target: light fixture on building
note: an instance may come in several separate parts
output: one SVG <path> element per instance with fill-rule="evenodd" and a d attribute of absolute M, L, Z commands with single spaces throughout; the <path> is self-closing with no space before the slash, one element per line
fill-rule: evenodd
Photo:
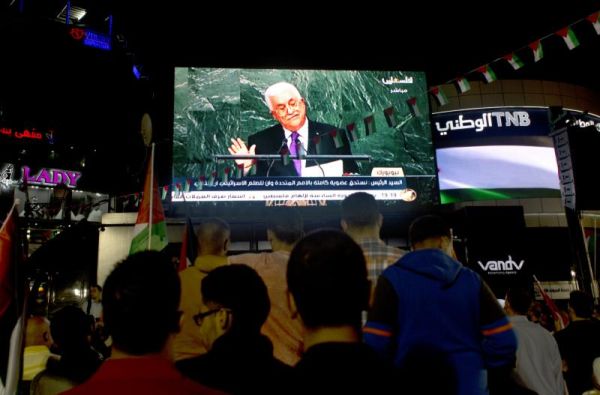
<path fill-rule="evenodd" d="M 72 21 L 79 22 L 87 14 L 87 10 L 83 8 L 76 6 L 71 6 L 69 1 L 63 8 L 57 16 L 57 20 L 68 24 Z M 69 22 L 67 22 L 67 13 L 69 16 Z"/>

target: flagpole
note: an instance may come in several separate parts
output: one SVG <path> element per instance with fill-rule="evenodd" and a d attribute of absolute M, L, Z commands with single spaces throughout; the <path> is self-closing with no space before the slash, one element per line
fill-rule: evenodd
<path fill-rule="evenodd" d="M 152 233 L 153 217 L 153 198 L 154 196 L 153 191 L 154 185 L 153 187 L 154 175 L 153 169 L 154 167 L 154 159 L 155 143 L 152 143 L 151 151 L 150 166 L 150 189 L 149 193 L 150 197 L 149 204 L 149 226 L 148 245 L 147 249 L 150 250 L 151 248 Z"/>

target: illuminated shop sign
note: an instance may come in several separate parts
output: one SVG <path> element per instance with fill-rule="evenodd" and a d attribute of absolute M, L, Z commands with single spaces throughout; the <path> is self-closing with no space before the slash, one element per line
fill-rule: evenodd
<path fill-rule="evenodd" d="M 5 137 L 17 139 L 34 140 L 43 140 L 43 134 L 39 131 L 34 128 L 30 130 L 29 129 L 19 130 L 6 127 L 2 127 L 0 130 L 0 135 Z"/>
<path fill-rule="evenodd" d="M 47 168 L 43 168 L 34 174 L 28 166 L 22 166 L 22 181 L 32 185 L 55 186 L 59 184 L 64 184 L 70 188 L 75 188 L 82 174 L 79 172 L 67 170 Z"/>

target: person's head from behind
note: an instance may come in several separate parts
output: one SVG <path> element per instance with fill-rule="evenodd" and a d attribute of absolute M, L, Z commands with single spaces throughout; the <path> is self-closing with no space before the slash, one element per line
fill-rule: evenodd
<path fill-rule="evenodd" d="M 112 337 L 114 347 L 120 351 L 132 355 L 142 355 L 162 352 L 170 335 L 179 331 L 180 312 L 178 310 L 180 299 L 180 284 L 178 275 L 168 256 L 160 252 L 154 251 L 144 251 L 131 255 L 117 264 L 105 281 L 102 304 L 105 327 Z"/>
<path fill-rule="evenodd" d="M 357 192 L 348 196 L 342 201 L 341 210 L 341 226 L 344 231 L 351 234 L 356 232 L 361 233 L 370 232 L 378 235 L 382 224 L 383 218 L 379 211 L 376 200 L 373 195 L 365 192 Z"/>
<path fill-rule="evenodd" d="M 227 333 L 249 335 L 259 335 L 262 325 L 266 320 L 270 310 L 270 301 L 266 287 L 263 281 L 256 271 L 247 265 L 237 264 L 218 267 L 210 272 L 201 282 L 202 307 L 200 312 L 194 316 L 194 320 L 199 327 L 200 338 L 207 349 L 211 349 L 213 344 L 218 338 Z"/>
<path fill-rule="evenodd" d="M 101 286 L 97 284 L 92 284 L 94 285 L 90 286 L 90 296 L 92 300 L 96 302 L 101 302 L 102 288 Z"/>
<path fill-rule="evenodd" d="M 198 255 L 209 255 L 226 256 L 229 247 L 230 237 L 230 227 L 225 221 L 219 218 L 213 217 L 214 218 L 209 218 L 201 222 L 197 230 L 198 248 Z"/>
<path fill-rule="evenodd" d="M 50 326 L 49 322 L 44 316 L 35 315 L 28 318 L 27 323 L 26 329 L 25 344 L 26 347 L 30 346 L 43 345 L 49 347 L 52 345 L 52 339 L 50 333 Z"/>
<path fill-rule="evenodd" d="M 510 315 L 518 315 L 527 316 L 533 301 L 530 291 L 524 287 L 512 287 L 508 289 L 505 297 L 505 301 L 504 310 Z"/>
<path fill-rule="evenodd" d="M 440 217 L 436 215 L 425 215 L 414 220 L 409 227 L 409 242 L 412 250 L 431 249 L 440 249 L 450 256 L 454 256 L 452 245 L 452 235 L 450 226 Z"/>
<path fill-rule="evenodd" d="M 361 324 L 361 312 L 368 308 L 370 290 L 364 255 L 360 247 L 345 233 L 335 230 L 321 230 L 309 234 L 298 242 L 292 251 L 288 262 L 287 275 L 288 287 L 293 304 L 292 309 L 297 311 L 304 324 L 308 328 L 351 326 L 359 329 Z"/>
<path fill-rule="evenodd" d="M 571 292 L 568 304 L 568 308 L 569 314 L 571 318 L 578 318 L 589 319 L 592 317 L 593 309 L 593 301 L 592 297 L 588 294 L 580 290 L 576 290 Z"/>
<path fill-rule="evenodd" d="M 290 248 L 303 236 L 303 221 L 301 216 L 296 209 L 287 207 L 280 207 L 269 211 L 267 219 L 267 238 L 272 244 L 272 245 L 277 243 L 282 244 Z"/>
<path fill-rule="evenodd" d="M 265 101 L 274 118 L 286 129 L 292 131 L 297 131 L 303 126 L 306 121 L 306 107 L 305 102 L 298 90 L 295 86 L 287 82 L 279 82 L 270 86 L 265 92 Z"/>
<path fill-rule="evenodd" d="M 76 352 L 89 346 L 91 340 L 92 328 L 92 324 L 89 318 L 79 307 L 73 306 L 65 306 L 52 315 L 50 328 L 52 337 L 56 345 L 61 353 L 67 353 Z"/>

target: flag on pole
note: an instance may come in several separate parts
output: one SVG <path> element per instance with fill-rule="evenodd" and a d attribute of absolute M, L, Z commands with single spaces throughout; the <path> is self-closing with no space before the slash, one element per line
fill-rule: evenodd
<path fill-rule="evenodd" d="M 257 169 L 257 161 L 255 160 L 254 159 L 250 168 L 250 170 L 248 174 L 252 176 L 255 175 L 256 175 Z"/>
<path fill-rule="evenodd" d="M 180 252 L 179 261 L 178 271 L 182 271 L 188 267 L 193 265 L 197 255 L 198 245 L 197 239 L 195 234 L 193 225 L 189 216 L 188 216 L 186 220 L 186 224 L 184 228 L 184 232 L 182 238 L 182 243 Z"/>
<path fill-rule="evenodd" d="M 236 176 L 234 176 L 238 179 L 244 178 L 243 177 L 244 164 L 242 163 L 240 164 L 235 164 Z"/>
<path fill-rule="evenodd" d="M 352 142 L 357 141 L 359 137 L 357 127 L 356 129 L 356 125 L 353 121 L 353 123 L 348 124 L 346 128 L 347 130 L 347 135 L 350 142 Z"/>
<path fill-rule="evenodd" d="M 469 81 L 465 78 L 463 77 L 459 77 L 456 79 L 456 83 L 460 93 L 464 93 L 470 90 L 471 88 Z"/>
<path fill-rule="evenodd" d="M 544 54 L 543 55 L 543 50 L 541 42 L 541 40 L 537 40 L 530 44 L 529 43 L 529 48 L 533 51 L 534 61 L 537 62 L 543 58 Z"/>
<path fill-rule="evenodd" d="M 155 144 L 153 143 L 144 186 L 144 191 L 133 232 L 133 237 L 130 249 L 130 254 L 146 250 L 155 250 L 159 251 L 166 247 L 168 243 L 166 228 L 166 223 L 162 205 L 158 191 L 158 186 L 155 179 L 153 169 Z"/>
<path fill-rule="evenodd" d="M 206 184 L 206 176 L 202 175 L 200 176 L 199 177 L 199 182 L 198 189 L 201 190 L 203 189 L 204 184 Z"/>
<path fill-rule="evenodd" d="M 569 50 L 572 50 L 578 46 L 579 46 L 579 42 L 575 34 L 571 28 L 572 27 L 566 27 L 556 32 L 556 34 L 563 38 L 563 39 Z"/>
<path fill-rule="evenodd" d="M 335 148 L 340 148 L 344 146 L 344 144 L 340 132 L 339 134 L 337 129 L 334 129 L 329 132 L 329 134 L 333 139 L 335 146 Z"/>
<path fill-rule="evenodd" d="M 317 155 L 321 153 L 321 144 L 320 146 L 321 140 L 321 136 L 319 135 L 315 135 L 312 140 L 312 143 L 315 147 Z"/>
<path fill-rule="evenodd" d="M 185 181 L 184 192 L 189 192 L 190 190 L 191 180 L 188 178 L 186 178 Z"/>
<path fill-rule="evenodd" d="M 443 91 L 440 86 L 436 86 L 432 88 L 431 87 L 431 92 L 437 100 L 440 106 L 444 106 L 448 103 L 448 99 L 447 97 Z"/>
<path fill-rule="evenodd" d="M 231 169 L 229 166 L 226 166 L 223 170 L 222 174 L 221 175 L 221 181 L 222 183 L 226 183 L 229 181 Z"/>
<path fill-rule="evenodd" d="M 487 83 L 490 83 L 496 80 L 497 78 L 494 71 L 492 69 L 489 65 L 485 65 L 478 68 L 477 71 L 481 73 L 484 77 Z"/>
<path fill-rule="evenodd" d="M 15 203 L 9 212 L 0 229 L 0 393 L 7 394 L 16 394 L 20 375 L 21 358 L 23 350 L 24 290 L 20 285 L 18 267 L 20 260 L 23 256 L 19 246 L 17 221 L 18 211 Z"/>
<path fill-rule="evenodd" d="M 512 67 L 515 70 L 517 70 L 524 66 L 524 64 L 520 58 L 514 53 L 510 53 L 512 54 L 505 55 L 504 58 Z"/>
<path fill-rule="evenodd" d="M 592 24 L 592 25 L 594 28 L 598 36 L 599 34 L 600 36 L 600 12 L 596 12 L 585 18 Z"/>
<path fill-rule="evenodd" d="M 538 280 L 535 274 L 533 277 L 536 285 L 545 302 L 547 306 L 550 310 L 552 314 L 553 318 L 555 322 L 559 326 L 558 330 L 566 328 L 566 321 L 560 312 L 560 311 L 552 299 L 544 290 L 541 284 Z"/>
<path fill-rule="evenodd" d="M 290 154 L 289 150 L 287 146 L 283 146 L 280 151 L 279 153 L 281 156 L 283 166 L 287 166 L 290 162 Z"/>
<path fill-rule="evenodd" d="M 420 117 L 421 115 L 421 113 L 418 107 L 416 97 L 413 97 L 409 99 L 408 98 L 407 103 L 412 113 L 415 117 Z"/>
<path fill-rule="evenodd" d="M 161 200 L 165 200 L 167 196 L 169 187 L 167 186 L 169 185 L 166 185 L 161 188 Z"/>
<path fill-rule="evenodd" d="M 394 128 L 398 123 L 395 112 L 393 106 L 387 107 L 389 108 L 384 109 L 384 115 L 387 123 L 390 128 Z"/>
<path fill-rule="evenodd" d="M 368 116 L 364 118 L 364 123 L 366 134 L 367 136 L 376 132 L 375 120 L 373 114 Z"/>

